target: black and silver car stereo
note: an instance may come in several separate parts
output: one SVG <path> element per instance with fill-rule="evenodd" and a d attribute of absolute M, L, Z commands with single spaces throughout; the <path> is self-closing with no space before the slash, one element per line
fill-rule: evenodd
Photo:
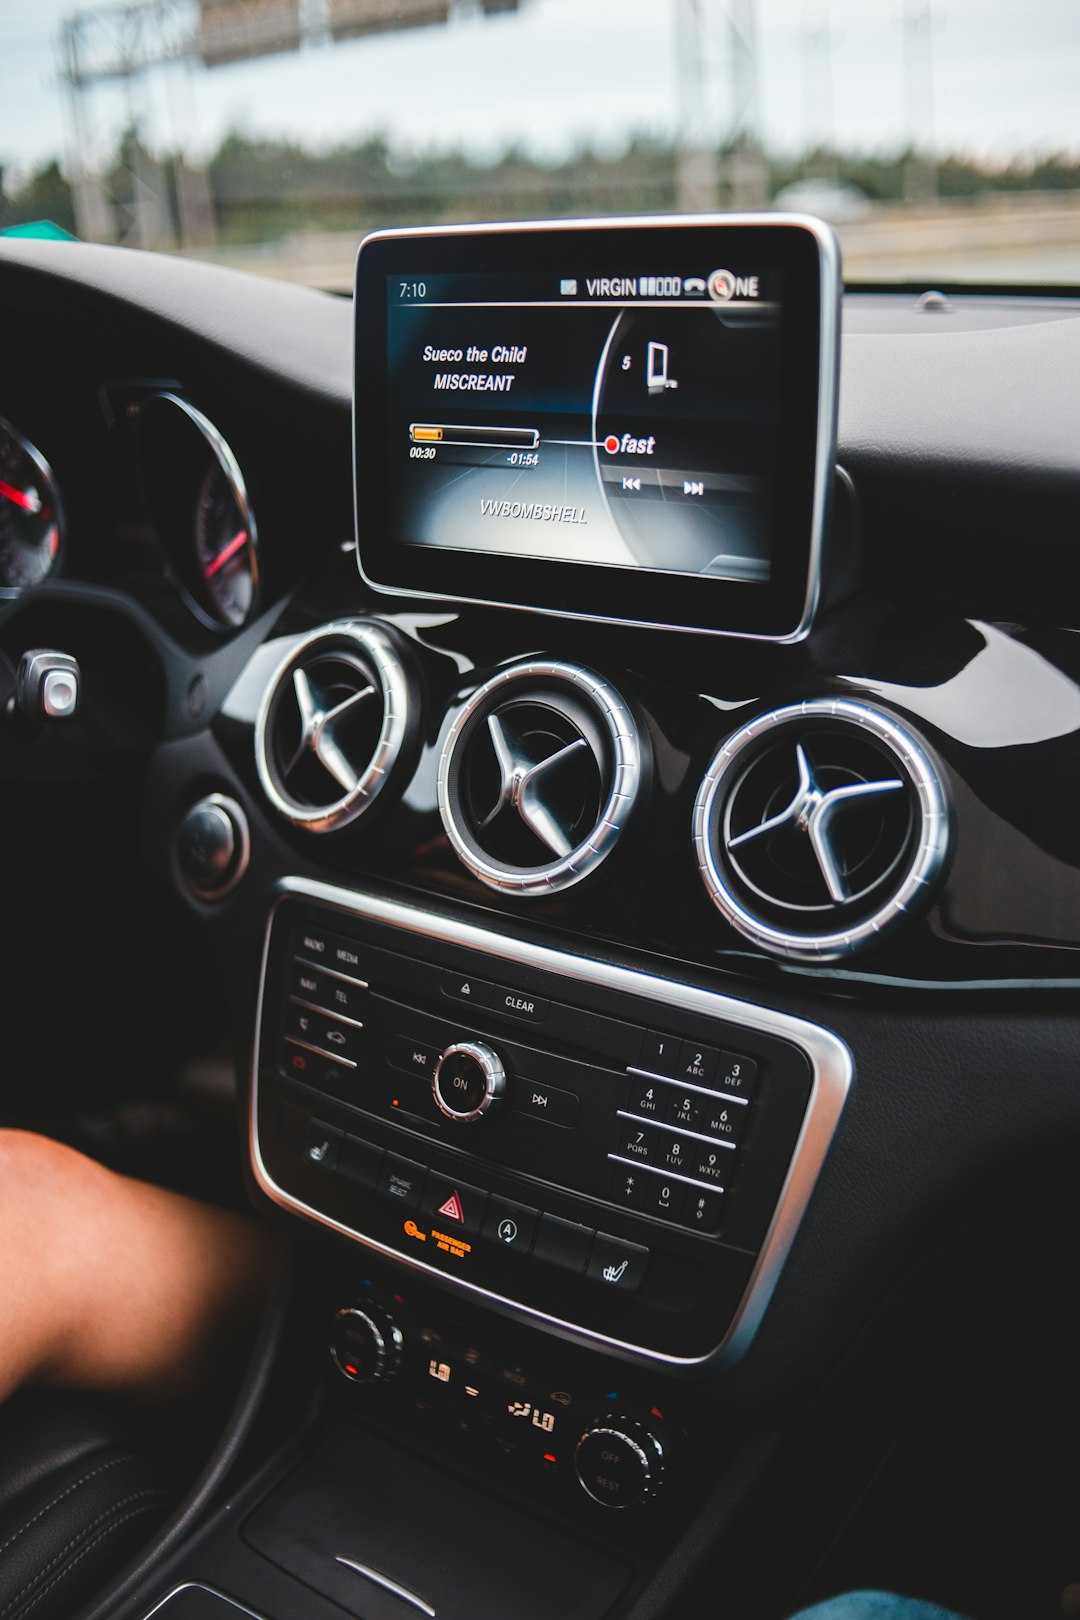
<path fill-rule="evenodd" d="M 271 915 L 263 963 L 251 1106 L 251 1155 L 256 1183 L 275 1203 L 510 1314 L 630 1356 L 685 1366 L 738 1357 L 754 1333 L 802 1216 L 840 1116 L 852 1072 L 847 1050 L 833 1035 L 800 1019 L 636 970 L 543 946 L 416 907 L 296 878 L 281 884 Z"/>
<path fill-rule="evenodd" d="M 806 632 L 818 597 L 835 454 L 840 259 L 832 234 L 815 220 L 766 215 L 471 227 L 377 233 L 360 247 L 356 285 L 355 459 L 359 566 L 365 579 L 382 590 L 641 624 L 790 641 Z"/>

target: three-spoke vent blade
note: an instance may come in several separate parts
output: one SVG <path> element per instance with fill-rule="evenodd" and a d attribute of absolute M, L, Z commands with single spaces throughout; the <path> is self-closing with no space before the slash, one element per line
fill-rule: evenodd
<path fill-rule="evenodd" d="M 695 804 L 694 835 L 699 870 L 714 903 L 735 927 L 765 949 L 803 960 L 830 960 L 875 941 L 930 897 L 948 851 L 949 821 L 944 785 L 933 759 L 915 736 L 897 720 L 870 705 L 844 699 L 819 699 L 768 713 L 748 723 L 720 747 L 702 783 Z"/>
<path fill-rule="evenodd" d="M 519 894 L 544 894 L 580 881 L 603 860 L 621 834 L 641 786 L 642 744 L 632 714 L 614 690 L 593 673 L 561 664 L 535 662 L 506 669 L 475 692 L 456 717 L 445 746 L 439 774 L 439 805 L 450 841 L 463 862 L 488 886 Z"/>
<path fill-rule="evenodd" d="M 395 647 L 382 627 L 367 622 L 328 626 L 303 640 L 279 667 L 268 688 L 257 724 L 257 763 L 264 790 L 280 814 L 295 825 L 324 833 L 355 819 L 380 793 L 401 750 L 408 720 L 408 684 Z"/>

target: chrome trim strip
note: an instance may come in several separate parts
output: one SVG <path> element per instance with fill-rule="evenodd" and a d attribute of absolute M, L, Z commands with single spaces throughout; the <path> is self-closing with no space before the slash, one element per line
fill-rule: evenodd
<path fill-rule="evenodd" d="M 636 1170 L 651 1172 L 668 1180 L 673 1180 L 701 1191 L 712 1191 L 718 1194 L 724 1194 L 727 1189 L 714 1183 L 702 1182 L 675 1172 L 663 1170 L 656 1166 L 625 1158 L 618 1154 L 608 1153 L 607 1158 L 611 1161 L 627 1166 Z"/>
<path fill-rule="evenodd" d="M 279 1207 L 299 1214 L 408 1267 L 480 1299 L 513 1316 L 540 1325 L 587 1346 L 600 1346 L 627 1359 L 685 1369 L 733 1364 L 746 1352 L 770 1301 L 836 1131 L 853 1077 L 852 1054 L 833 1033 L 793 1015 L 743 1002 L 723 994 L 499 934 L 471 922 L 308 879 L 293 877 L 279 881 L 267 921 L 260 972 L 251 1073 L 249 1144 L 253 1174 L 262 1191 Z M 442 1271 L 327 1216 L 281 1188 L 271 1176 L 262 1157 L 258 1128 L 260 1042 L 272 924 L 277 907 L 288 897 L 306 899 L 440 943 L 555 974 L 572 984 L 585 982 L 701 1016 L 737 1022 L 746 1029 L 785 1039 L 801 1049 L 811 1066 L 812 1085 L 805 1116 L 774 1214 L 742 1299 L 722 1342 L 703 1356 L 680 1356 L 624 1341 L 565 1320 Z"/>
<path fill-rule="evenodd" d="M 352 1069 L 359 1067 L 356 1062 L 306 1042 L 294 1036 L 287 1034 L 284 1037 L 285 1041 L 314 1054 L 322 1056 L 339 1065 Z"/>
<path fill-rule="evenodd" d="M 404 598 L 459 602 L 595 623 L 619 624 L 635 628 L 668 630 L 784 645 L 802 642 L 809 633 L 821 594 L 823 557 L 832 481 L 835 473 L 839 388 L 840 301 L 843 287 L 839 245 L 833 230 L 811 215 L 777 212 L 610 218 L 415 227 L 371 232 L 360 244 L 357 263 L 366 240 L 557 230 L 569 227 L 590 229 L 755 226 L 796 226 L 810 232 L 818 245 L 821 276 L 821 357 L 819 377 L 817 438 L 815 452 L 815 488 L 806 592 L 799 622 L 791 632 L 775 635 L 586 614 L 569 609 L 541 608 L 530 605 L 381 585 L 365 572 L 360 555 L 360 487 L 357 479 L 355 403 L 361 380 L 355 377 L 355 339 L 352 419 L 355 549 L 358 573 L 365 584 L 379 593 Z M 354 322 L 357 303 L 354 276 Z"/>
<path fill-rule="evenodd" d="M 678 1136 L 687 1137 L 706 1144 L 737 1152 L 737 1144 L 717 1138 L 708 1136 L 703 1133 L 620 1109 L 617 1113 L 617 1117 L 655 1129 L 662 1129 Z"/>
<path fill-rule="evenodd" d="M 142 1620 L 152 1620 L 156 1616 L 164 1612 L 173 1599 L 189 1591 L 203 1592 L 220 1600 L 231 1607 L 239 1614 L 249 1617 L 249 1620 L 266 1620 L 263 1616 L 259 1615 L 216 1589 L 199 1582 L 187 1581 L 175 1587 L 150 1611 L 145 1614 Z"/>
<path fill-rule="evenodd" d="M 317 833 L 326 833 L 353 822 L 370 806 L 387 783 L 405 740 L 408 715 L 408 684 L 401 662 L 388 635 L 379 624 L 347 620 L 329 622 L 292 644 L 269 679 L 260 702 L 255 725 L 255 757 L 260 783 L 274 810 L 291 825 Z M 366 656 L 377 680 L 383 707 L 383 720 L 375 750 L 353 787 L 332 802 L 314 807 L 290 798 L 277 786 L 271 766 L 267 729 L 272 705 L 282 682 L 300 665 L 305 655 L 321 642 L 353 641 Z"/>
<path fill-rule="evenodd" d="M 336 1555 L 335 1561 L 366 1578 L 373 1583 L 420 1611 L 432 1620 L 436 1620 L 437 1610 L 412 1591 L 390 1578 L 356 1560 L 340 1555 Z"/>
<path fill-rule="evenodd" d="M 213 630 L 232 634 L 255 618 L 261 606 L 262 591 L 257 524 L 242 470 L 231 447 L 213 422 L 182 396 L 168 389 L 147 395 L 144 405 L 154 398 L 175 407 L 192 422 L 207 442 L 218 461 L 246 523 L 248 535 L 246 550 L 252 577 L 252 599 L 241 625 L 233 625 L 216 616 L 196 599 L 176 574 L 174 579 L 179 593 L 199 620 Z"/>
<path fill-rule="evenodd" d="M 914 734 L 890 715 L 869 704 L 841 698 L 813 698 L 761 714 L 730 735 L 715 754 L 697 792 L 691 829 L 700 876 L 714 905 L 730 925 L 762 949 L 794 961 L 817 963 L 837 960 L 878 939 L 898 924 L 910 909 L 925 900 L 943 867 L 950 843 L 950 819 L 945 787 L 937 768 Z M 820 719 L 839 720 L 869 733 L 898 757 L 914 788 L 920 822 L 916 852 L 904 876 L 886 903 L 860 923 L 825 934 L 800 933 L 764 922 L 742 903 L 719 867 L 711 833 L 714 807 L 727 785 L 741 753 L 772 729 Z"/>
<path fill-rule="evenodd" d="M 743 1106 L 749 1106 L 750 1099 L 681 1080 L 676 1077 L 660 1075 L 646 1069 L 628 1065 L 626 1073 L 678 1087 L 712 1099 L 722 1097 L 727 1101 Z"/>
<path fill-rule="evenodd" d="M 510 665 L 475 689 L 461 706 L 446 737 L 438 765 L 437 788 L 440 817 L 454 851 L 469 871 L 488 887 L 516 896 L 544 895 L 570 887 L 594 871 L 615 846 L 633 812 L 645 778 L 640 737 L 633 714 L 614 687 L 587 668 L 559 661 L 536 659 Z M 559 859 L 537 867 L 516 868 L 489 858 L 469 830 L 460 826 L 454 814 L 449 781 L 453 755 L 470 720 L 492 695 L 523 683 L 522 701 L 528 701 L 530 683 L 553 681 L 590 700 L 604 726 L 612 752 L 611 789 L 586 839 Z"/>
<path fill-rule="evenodd" d="M 358 1030 L 363 1030 L 364 1024 L 357 1020 L 347 1017 L 334 1009 L 327 1008 L 300 998 L 291 994 L 288 998 L 289 1003 L 320 1014 L 333 1020 L 350 1026 Z"/>
<path fill-rule="evenodd" d="M 325 975 L 361 989 L 366 990 L 370 988 L 368 981 L 356 978 L 322 965 L 317 962 L 295 954 L 293 963 L 307 967 L 318 973 Z"/>

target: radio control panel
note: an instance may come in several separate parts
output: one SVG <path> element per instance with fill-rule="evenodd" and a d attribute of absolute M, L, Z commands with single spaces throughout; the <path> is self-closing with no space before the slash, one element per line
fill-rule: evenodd
<path fill-rule="evenodd" d="M 264 959 L 252 1091 L 252 1152 L 255 1180 L 276 1203 L 569 1336 L 664 1360 L 695 1362 L 742 1349 L 759 1318 L 839 1117 L 851 1073 L 845 1047 L 817 1027 L 704 990 L 488 932 L 476 925 L 319 885 L 289 881 L 273 906 Z"/>

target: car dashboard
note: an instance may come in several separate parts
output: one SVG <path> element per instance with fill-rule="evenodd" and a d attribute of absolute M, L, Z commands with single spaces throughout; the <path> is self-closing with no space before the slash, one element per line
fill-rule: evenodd
<path fill-rule="evenodd" d="M 1079 300 L 1065 293 L 850 288 L 843 297 L 833 588 L 806 638 L 784 645 L 379 592 L 358 571 L 354 531 L 352 309 L 347 301 L 194 263 L 83 245 L 0 243 L 0 300 L 7 315 L 0 418 L 51 472 L 63 529 L 32 584 L 0 528 L 0 628 L 9 941 L 7 1115 L 18 1119 L 140 1094 L 228 1036 L 249 1196 L 300 1255 L 279 1371 L 291 1393 L 200 1528 L 142 1570 L 113 1614 L 332 1614 L 679 1615 L 708 1592 L 747 1614 L 779 1614 L 822 1579 L 820 1561 L 925 1398 L 986 1358 L 987 1387 L 1056 1330 L 1051 1276 L 1076 1257 L 1068 1168 L 1080 1127 L 1080 625 Z M 762 847 L 745 829 L 809 823 L 856 783 L 862 808 L 842 844 Z M 63 713 L 65 658 L 78 669 L 77 709 Z"/>

